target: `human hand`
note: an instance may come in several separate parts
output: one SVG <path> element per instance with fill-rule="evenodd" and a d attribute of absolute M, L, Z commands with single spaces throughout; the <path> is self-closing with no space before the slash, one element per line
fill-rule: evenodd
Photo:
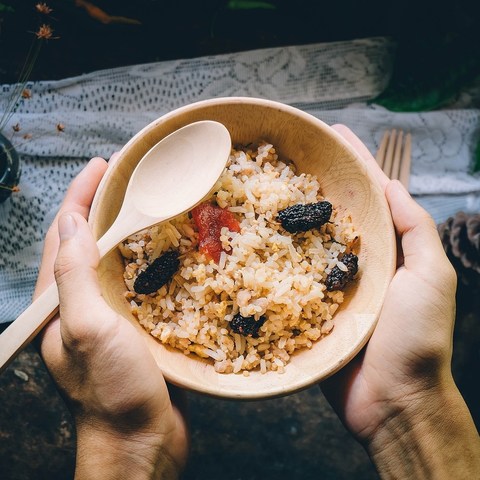
<path fill-rule="evenodd" d="M 366 448 L 382 474 L 408 479 L 407 471 L 397 464 L 392 472 L 392 460 L 402 456 L 409 461 L 410 475 L 416 466 L 425 469 L 429 463 L 425 458 L 437 454 L 454 441 L 466 452 L 479 451 L 479 439 L 469 413 L 454 383 L 451 373 L 452 342 L 455 313 L 456 275 L 444 252 L 433 220 L 411 197 L 399 181 L 389 181 L 361 141 L 346 127 L 337 124 L 334 128 L 361 154 L 367 166 L 385 192 L 399 241 L 399 252 L 396 273 L 389 287 L 376 329 L 365 349 L 345 368 L 322 384 L 322 390 L 346 426 Z M 443 460 L 447 464 L 458 451 L 450 448 Z M 426 470 L 416 470 L 416 478 L 424 478 Z M 420 439 L 429 435 L 429 445 Z M 451 415 L 455 416 L 456 424 L 451 424 Z M 451 465 L 457 467 L 459 456 Z M 459 426 L 462 437 L 457 439 Z M 423 465 L 417 463 L 422 456 Z"/>
<path fill-rule="evenodd" d="M 74 180 L 46 237 L 43 258 L 35 294 L 39 295 L 56 278 L 60 300 L 60 314 L 47 325 L 40 336 L 40 353 L 75 418 L 77 438 L 77 457 L 76 478 L 175 478 L 184 465 L 187 453 L 187 431 L 185 421 L 179 410 L 171 403 L 169 393 L 161 372 L 143 339 L 129 322 L 111 309 L 102 297 L 96 271 L 99 261 L 98 249 L 86 221 L 95 191 L 107 168 L 106 161 L 95 157 Z"/>

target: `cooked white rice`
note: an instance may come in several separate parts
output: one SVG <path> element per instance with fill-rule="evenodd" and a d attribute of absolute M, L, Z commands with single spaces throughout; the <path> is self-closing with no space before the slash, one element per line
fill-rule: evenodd
<path fill-rule="evenodd" d="M 345 271 L 345 267 L 337 258 L 355 242 L 357 236 L 348 216 L 339 218 L 334 208 L 330 222 L 318 229 L 292 234 L 285 231 L 276 219 L 278 211 L 295 204 L 323 201 L 318 180 L 310 174 L 296 175 L 293 163 L 279 160 L 272 144 L 261 144 L 257 150 L 233 150 L 226 169 L 216 187 L 214 198 L 220 207 L 229 209 L 240 222 L 241 232 L 237 233 L 222 229 L 222 245 L 229 253 L 222 252 L 218 265 L 197 250 L 198 237 L 193 220 L 187 214 L 128 238 L 120 247 L 126 263 L 124 276 L 132 311 L 144 328 L 163 343 L 179 349 L 185 353 L 211 359 L 217 372 L 236 373 L 256 369 L 263 373 L 271 370 L 283 372 L 294 350 L 311 347 L 313 343 L 329 333 L 334 326 L 333 315 L 344 298 L 341 291 L 328 292 L 324 284 L 326 276 L 335 265 Z M 172 248 L 180 252 L 180 268 L 169 283 L 153 294 L 136 294 L 133 289 L 135 278 L 155 259 Z M 235 333 L 229 327 L 229 323 L 237 312 L 246 317 L 267 317 L 256 338 Z"/>

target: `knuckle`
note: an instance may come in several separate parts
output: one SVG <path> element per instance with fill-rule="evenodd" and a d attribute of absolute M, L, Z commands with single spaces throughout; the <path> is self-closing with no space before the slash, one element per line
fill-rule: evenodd
<path fill-rule="evenodd" d="M 54 269 L 55 277 L 58 283 L 65 283 L 76 269 L 76 263 L 74 258 L 68 255 L 63 254 L 59 254 L 55 260 Z"/>
<path fill-rule="evenodd" d="M 68 329 L 65 329 L 62 333 L 62 337 L 64 344 L 70 348 L 78 353 L 84 353 L 89 352 L 92 344 L 92 332 L 87 327 L 85 323 L 81 321 L 77 321 L 73 323 L 70 323 Z"/>
<path fill-rule="evenodd" d="M 84 309 L 78 308 L 76 311 L 74 321 L 70 317 L 62 332 L 63 341 L 65 345 L 79 355 L 87 355 L 96 350 L 98 346 L 104 339 L 118 330 L 118 324 L 111 320 L 111 315 L 105 314 L 105 312 L 94 310 L 93 312 L 87 305 Z"/>
<path fill-rule="evenodd" d="M 420 213 L 420 218 L 418 223 L 423 224 L 424 228 L 428 229 L 432 234 L 432 232 L 437 236 L 438 236 L 436 224 L 431 215 L 426 211 L 422 209 Z"/>

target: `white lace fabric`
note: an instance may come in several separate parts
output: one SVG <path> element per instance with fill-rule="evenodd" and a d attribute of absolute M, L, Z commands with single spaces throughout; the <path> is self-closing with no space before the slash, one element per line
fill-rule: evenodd
<path fill-rule="evenodd" d="M 237 96 L 261 97 L 293 105 L 312 114 L 330 124 L 345 123 L 375 152 L 385 129 L 397 127 L 412 132 L 413 142 L 412 176 L 410 190 L 439 222 L 461 209 L 478 211 L 480 206 L 480 177 L 470 172 L 474 149 L 480 133 L 480 110 L 472 108 L 480 96 L 477 89 L 464 92 L 454 109 L 415 114 L 394 113 L 366 103 L 384 89 L 390 77 L 395 49 L 391 41 L 382 37 L 362 40 L 267 49 L 215 56 L 131 66 L 101 71 L 59 81 L 39 82 L 31 85 L 32 97 L 22 103 L 6 130 L 18 123 L 22 130 L 13 140 L 21 157 L 22 166 L 21 191 L 0 207 L 0 323 L 13 320 L 29 304 L 40 262 L 43 238 L 71 180 L 91 157 L 99 155 L 107 158 L 147 124 L 171 110 L 193 102 L 216 97 Z M 6 85 L 0 88 L 0 116 L 12 87 Z M 34 136 L 28 142 L 21 138 L 26 132 Z M 62 133 L 56 129 L 57 124 L 65 125 Z"/>

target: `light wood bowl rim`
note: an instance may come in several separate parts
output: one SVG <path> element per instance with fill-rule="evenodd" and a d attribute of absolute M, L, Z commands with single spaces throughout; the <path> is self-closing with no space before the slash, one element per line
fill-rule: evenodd
<path fill-rule="evenodd" d="M 346 350 L 343 354 L 317 375 L 301 376 L 299 380 L 286 385 L 276 381 L 268 387 L 264 386 L 260 389 L 250 389 L 248 380 L 254 375 L 263 375 L 258 372 L 252 372 L 248 378 L 237 374 L 215 374 L 224 377 L 234 377 L 245 383 L 246 388 L 232 388 L 228 385 L 217 386 L 194 381 L 168 369 L 163 365 L 159 365 L 167 381 L 184 388 L 211 396 L 224 398 L 250 400 L 283 396 L 302 390 L 331 376 L 352 360 L 362 349 L 368 341 L 375 328 L 388 285 L 395 272 L 396 255 L 394 230 L 384 193 L 373 176 L 366 167 L 361 157 L 340 134 L 318 118 L 296 108 L 275 101 L 249 97 L 225 97 L 196 102 L 182 107 L 163 115 L 146 126 L 128 141 L 118 154 L 118 159 L 107 171 L 100 184 L 91 207 L 89 221 L 97 239 L 103 233 L 98 220 L 101 213 L 102 205 L 106 200 L 109 182 L 118 174 L 122 161 L 136 145 L 160 126 L 170 123 L 177 129 L 184 125 L 181 121 L 177 126 L 175 121 L 192 112 L 201 112 L 212 107 L 222 107 L 239 104 L 277 110 L 297 117 L 311 124 L 340 145 L 355 159 L 356 167 L 369 182 L 372 195 L 378 203 L 384 222 L 385 276 L 382 280 L 381 293 L 376 301 L 377 307 L 373 315 L 368 319 L 362 334 Z M 164 346 L 152 337 L 137 324 L 146 337 L 154 340 L 158 347 L 166 350 Z M 197 356 L 185 356 L 186 361 L 204 361 Z M 267 376 L 283 376 L 275 372 L 268 372 Z M 287 363 L 286 370 L 292 366 Z M 214 120 L 216 118 L 204 118 Z"/>

